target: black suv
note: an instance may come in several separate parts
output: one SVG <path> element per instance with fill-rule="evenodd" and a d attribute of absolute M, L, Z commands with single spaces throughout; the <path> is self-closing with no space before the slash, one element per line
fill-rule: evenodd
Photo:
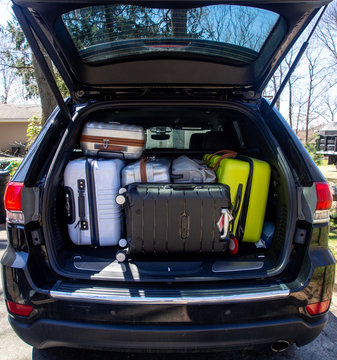
<path fill-rule="evenodd" d="M 8 246 L 1 261 L 4 293 L 11 326 L 24 341 L 38 348 L 61 346 L 121 350 L 161 350 L 176 351 L 230 348 L 269 344 L 276 350 L 283 350 L 292 343 L 302 346 L 316 338 L 326 323 L 334 282 L 335 260 L 328 247 L 329 215 L 332 200 L 328 184 L 284 119 L 261 94 L 280 62 L 304 29 L 327 2 L 316 0 L 206 1 L 14 0 L 13 9 L 60 105 L 50 117 L 8 186 L 5 201 L 7 216 Z M 267 162 L 272 170 L 264 221 L 274 224 L 269 246 L 257 247 L 255 243 L 240 243 L 238 253 L 202 254 L 195 256 L 128 258 L 122 262 L 116 261 L 116 246 L 99 247 L 74 245 L 69 239 L 63 187 L 63 173 L 69 161 L 83 157 L 80 141 L 83 126 L 89 122 L 112 122 L 142 126 L 149 134 L 144 155 L 177 157 L 183 155 L 200 159 L 207 153 L 211 154 L 223 149 L 235 150 L 238 154 Z M 63 101 L 41 51 L 40 45 L 48 52 L 72 95 Z"/>

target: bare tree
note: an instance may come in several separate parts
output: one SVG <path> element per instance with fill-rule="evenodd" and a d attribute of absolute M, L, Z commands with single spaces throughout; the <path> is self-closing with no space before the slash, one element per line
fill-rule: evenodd
<path fill-rule="evenodd" d="M 26 97 L 30 98 L 38 96 L 40 97 L 42 112 L 42 117 L 41 122 L 44 123 L 55 108 L 57 104 L 55 96 L 48 83 L 26 40 L 24 35 L 17 21 L 13 17 L 13 20 L 8 22 L 5 30 L 10 38 L 13 45 L 11 51 L 11 55 L 7 60 L 7 66 L 15 70 L 16 75 L 19 75 L 26 90 Z M 52 63 L 46 52 L 40 44 L 41 50 L 49 67 L 52 74 L 56 77 Z"/>
<path fill-rule="evenodd" d="M 319 52 L 313 52 L 312 50 L 308 50 L 305 55 L 308 64 L 307 71 L 307 90 L 305 110 L 305 141 L 307 145 L 309 138 L 308 137 L 309 127 L 312 122 L 322 115 L 323 109 L 321 102 L 323 95 L 328 91 L 329 87 L 327 81 L 327 73 L 325 68 L 321 66 L 321 60 Z"/>
<path fill-rule="evenodd" d="M 0 25 L 0 69 L 1 77 L 0 84 L 2 85 L 1 98 L 0 103 L 6 104 L 9 102 L 10 92 L 13 84 L 17 76 L 15 70 L 10 65 L 11 54 L 12 48 L 9 37 L 4 28 Z"/>
<path fill-rule="evenodd" d="M 337 112 L 337 98 L 329 94 L 325 96 L 324 103 L 326 110 L 326 114 L 323 114 L 324 118 L 329 122 L 331 122 L 335 121 L 335 116 Z"/>
<path fill-rule="evenodd" d="M 335 64 L 337 65 L 337 3 L 336 1 L 330 4 L 321 22 L 317 32 L 317 36 L 327 50 Z"/>
<path fill-rule="evenodd" d="M 272 76 L 268 85 L 265 91 L 265 95 L 267 95 L 267 93 L 272 99 L 276 94 L 282 83 L 286 74 L 286 69 L 287 69 L 284 62 L 282 62 Z M 279 111 L 280 109 L 280 104 L 281 100 L 279 96 L 276 102 L 275 106 Z"/>

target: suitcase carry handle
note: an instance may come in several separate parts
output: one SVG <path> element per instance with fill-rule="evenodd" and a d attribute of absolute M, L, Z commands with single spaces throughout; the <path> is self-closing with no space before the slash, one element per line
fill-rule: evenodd
<path fill-rule="evenodd" d="M 100 157 L 109 158 L 119 158 L 123 159 L 125 158 L 123 152 L 119 151 L 97 151 L 97 157 L 102 156 Z"/>
<path fill-rule="evenodd" d="M 218 160 L 214 166 L 210 168 L 213 170 L 216 170 L 218 167 L 222 159 L 227 158 L 234 158 L 237 156 L 237 152 L 230 150 L 221 150 L 212 154 L 208 160 L 207 161 L 209 164 L 211 160 L 214 156 L 221 154 L 223 154 Z"/>
<path fill-rule="evenodd" d="M 197 185 L 185 184 L 170 184 L 165 186 L 166 188 L 170 188 L 174 190 L 194 190 L 196 186 Z"/>
<path fill-rule="evenodd" d="M 181 179 L 185 176 L 182 174 L 172 174 L 170 175 L 171 179 L 175 180 L 180 179 Z"/>
<path fill-rule="evenodd" d="M 86 184 L 84 179 L 78 179 L 77 183 L 78 193 L 78 204 L 79 220 L 80 230 L 88 230 L 88 222 L 86 221 L 85 214 L 85 188 Z"/>
<path fill-rule="evenodd" d="M 66 187 L 64 188 L 65 196 L 65 208 L 66 212 L 67 224 L 73 224 L 75 220 L 75 208 L 74 195 L 72 190 L 70 187 Z"/>

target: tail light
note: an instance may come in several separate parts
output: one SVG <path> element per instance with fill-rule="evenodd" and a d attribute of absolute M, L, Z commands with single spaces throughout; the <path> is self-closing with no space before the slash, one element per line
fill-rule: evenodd
<path fill-rule="evenodd" d="M 33 307 L 29 305 L 22 304 L 18 304 L 7 300 L 8 301 L 6 301 L 9 312 L 10 312 L 16 315 L 28 317 L 31 313 L 33 311 Z"/>
<path fill-rule="evenodd" d="M 22 191 L 24 184 L 20 182 L 9 182 L 6 189 L 4 199 L 4 203 L 6 211 L 6 220 L 11 223 L 15 223 L 24 224 L 24 217 L 22 209 L 21 202 Z"/>
<path fill-rule="evenodd" d="M 333 198 L 330 189 L 329 184 L 326 182 L 316 182 L 315 184 L 317 201 L 316 202 L 316 210 L 314 214 L 314 222 L 317 223 L 321 223 L 328 222 L 329 220 L 329 211 L 332 205 Z"/>
<path fill-rule="evenodd" d="M 330 305 L 331 299 L 324 301 L 307 305 L 306 308 L 306 309 L 310 315 L 317 315 L 325 313 L 327 311 L 328 311 Z"/>

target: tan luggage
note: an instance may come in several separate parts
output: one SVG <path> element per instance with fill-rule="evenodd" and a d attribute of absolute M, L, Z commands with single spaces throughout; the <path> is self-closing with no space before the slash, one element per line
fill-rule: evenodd
<path fill-rule="evenodd" d="M 141 157 L 144 149 L 146 141 L 144 130 L 141 126 L 113 123 L 89 122 L 84 125 L 80 141 L 81 148 L 86 156 L 97 156 L 114 158 L 137 159 Z"/>

